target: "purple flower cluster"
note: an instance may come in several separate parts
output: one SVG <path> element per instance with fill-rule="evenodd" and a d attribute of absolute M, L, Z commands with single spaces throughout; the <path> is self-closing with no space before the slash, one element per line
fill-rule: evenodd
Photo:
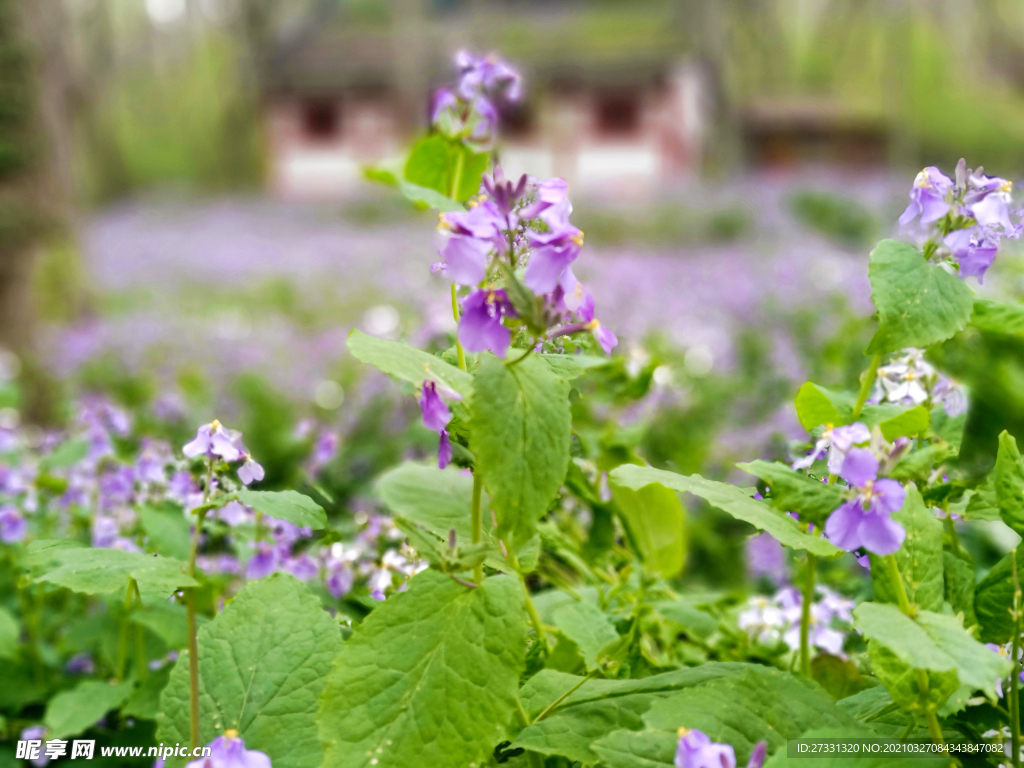
<path fill-rule="evenodd" d="M 514 103 L 521 98 L 521 79 L 519 73 L 506 62 L 494 54 L 478 56 L 466 51 L 459 51 L 454 60 L 459 73 L 457 86 L 438 89 L 434 95 L 431 107 L 431 122 L 437 130 L 448 137 L 460 139 L 472 145 L 487 146 L 495 139 L 499 115 L 498 105 L 503 102 Z"/>
<path fill-rule="evenodd" d="M 215 419 L 213 422 L 200 426 L 194 439 L 183 447 L 185 457 L 194 458 L 202 456 L 211 461 L 219 458 L 228 463 L 243 462 L 237 471 L 239 479 L 246 485 L 263 480 L 264 470 L 252 457 L 242 442 L 241 433 L 236 430 L 228 430 Z"/>
<path fill-rule="evenodd" d="M 736 768 L 737 764 L 733 747 L 728 744 L 712 742 L 708 735 L 697 729 L 689 729 L 680 727 L 678 731 L 679 739 L 673 765 L 677 768 Z M 766 741 L 760 741 L 755 745 L 746 768 L 762 768 L 766 755 Z"/>
<path fill-rule="evenodd" d="M 880 461 L 870 449 L 853 448 L 846 455 L 839 474 L 846 481 L 853 496 L 838 507 L 828 518 L 825 525 L 825 535 L 835 546 L 848 551 L 863 549 L 878 555 L 888 555 L 898 550 L 906 536 L 904 527 L 889 516 L 903 507 L 906 491 L 898 481 L 879 477 Z"/>
<path fill-rule="evenodd" d="M 793 651 L 800 648 L 800 627 L 803 597 L 801 592 L 794 587 L 787 587 L 780 590 L 772 597 L 758 595 L 749 599 L 745 608 L 738 616 L 738 626 L 758 642 L 765 645 L 771 645 L 781 640 Z M 815 600 L 810 609 L 811 624 L 809 631 L 809 641 L 811 646 L 824 652 L 845 658 L 843 651 L 845 632 L 835 626 L 836 622 L 848 625 L 852 622 L 852 613 L 854 602 L 819 584 L 815 589 Z"/>
<path fill-rule="evenodd" d="M 961 278 L 977 277 L 980 283 L 996 256 L 1001 238 L 1018 239 L 1024 231 L 1024 225 L 1020 220 L 1021 212 L 1012 208 L 1012 182 L 998 177 L 985 176 L 982 167 L 972 171 L 966 167 L 965 159 L 961 159 L 956 168 L 954 181 L 935 167 L 927 167 L 918 174 L 910 192 L 910 203 L 899 219 L 900 226 L 908 226 L 917 218 L 924 229 L 926 257 L 935 257 L 955 270 Z M 1018 217 L 1016 224 L 1010 214 Z"/>
<path fill-rule="evenodd" d="M 536 343 L 589 331 L 607 353 L 619 342 L 614 334 L 596 319 L 593 297 L 574 275 L 572 265 L 582 250 L 583 233 L 568 221 L 572 211 L 564 179 L 542 181 L 523 175 L 515 182 L 505 179 L 500 168 L 496 168 L 492 177 L 484 176 L 480 195 L 469 203 L 469 210 L 440 214 L 438 228 L 444 238 L 438 252 L 444 260 L 436 265 L 459 286 L 471 289 L 463 300 L 458 329 L 459 342 L 470 352 L 490 351 L 503 358 L 512 340 L 512 330 L 527 329 Z M 521 318 L 506 289 L 496 286 L 520 269 L 522 284 L 539 297 L 541 330 L 535 326 L 538 318 Z"/>
<path fill-rule="evenodd" d="M 948 416 L 957 417 L 967 410 L 967 397 L 963 388 L 937 370 L 924 359 L 924 351 L 914 348 L 906 348 L 897 356 L 878 368 L 875 389 L 869 402 L 876 403 L 885 402 L 910 406 L 925 404 L 941 403 Z"/>

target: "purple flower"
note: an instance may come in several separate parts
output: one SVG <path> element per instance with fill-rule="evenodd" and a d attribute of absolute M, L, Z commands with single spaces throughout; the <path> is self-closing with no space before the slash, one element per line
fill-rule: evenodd
<path fill-rule="evenodd" d="M 618 340 L 615 334 L 609 329 L 603 326 L 596 318 L 593 297 L 588 295 L 579 309 L 579 315 L 586 323 L 586 329 L 591 331 L 595 338 L 606 354 L 610 354 L 612 349 L 618 344 Z"/>
<path fill-rule="evenodd" d="M 438 224 L 438 231 L 450 233 L 438 252 L 444 259 L 444 268 L 447 275 L 458 285 L 473 286 L 485 279 L 488 255 L 494 250 L 507 248 L 504 231 L 512 222 L 491 199 L 481 203 L 471 206 L 468 211 L 458 211 L 440 214 Z"/>
<path fill-rule="evenodd" d="M 712 742 L 709 736 L 700 730 L 680 728 L 677 749 L 674 761 L 675 768 L 736 768 L 736 760 L 734 751 L 731 745 Z M 762 741 L 757 744 L 752 752 L 747 768 L 762 768 L 766 754 L 766 742 Z"/>
<path fill-rule="evenodd" d="M 1009 204 L 1012 200 L 1012 182 L 996 177 L 985 176 L 980 170 L 968 178 L 969 190 L 964 198 L 964 211 L 973 216 L 980 226 L 987 228 L 999 228 L 1004 236 L 1015 236 L 1016 230 L 1009 217 Z"/>
<path fill-rule="evenodd" d="M 787 575 L 785 550 L 782 544 L 767 532 L 763 532 L 748 539 L 746 548 L 747 570 L 753 578 L 767 577 L 777 584 L 785 583 Z"/>
<path fill-rule="evenodd" d="M 327 588 L 336 599 L 341 598 L 351 590 L 354 580 L 354 575 L 350 569 L 344 565 L 340 564 L 333 567 L 329 572 L 326 582 Z"/>
<path fill-rule="evenodd" d="M 421 410 L 424 424 L 427 428 L 439 433 L 440 437 L 438 455 L 438 464 L 441 469 L 445 468 L 450 462 L 452 455 L 452 450 L 447 429 L 446 428 L 452 417 L 448 407 L 437 393 L 436 383 L 432 381 L 424 381 L 420 401 Z"/>
<path fill-rule="evenodd" d="M 503 95 L 506 100 L 513 102 L 518 101 L 521 95 L 521 76 L 514 68 L 494 53 L 483 56 L 478 56 L 462 49 L 455 55 L 455 63 L 460 72 L 459 91 L 463 98 L 470 99 L 480 92 Z"/>
<path fill-rule="evenodd" d="M 315 561 L 307 555 L 304 554 L 297 557 L 290 558 L 284 562 L 284 569 L 301 581 L 307 582 L 317 577 L 319 572 L 319 568 Z"/>
<path fill-rule="evenodd" d="M 489 350 L 499 357 L 504 358 L 511 339 L 509 330 L 500 323 L 503 315 L 514 317 L 518 316 L 504 290 L 485 289 L 476 291 L 467 296 L 463 304 L 463 313 L 459 321 L 458 332 L 459 339 L 466 350 L 472 352 L 480 352 Z"/>
<path fill-rule="evenodd" d="M 242 453 L 235 442 L 240 438 L 240 433 L 233 430 L 226 430 L 218 420 L 213 421 L 198 428 L 196 438 L 184 446 L 183 451 L 185 456 L 192 458 L 202 455 L 212 458 L 218 456 L 229 462 L 235 461 L 242 458 Z"/>
<path fill-rule="evenodd" d="M 0 541 L 9 544 L 22 541 L 27 534 L 27 522 L 18 509 L 13 506 L 8 505 L 0 508 Z"/>
<path fill-rule="evenodd" d="M 534 250 L 523 276 L 523 283 L 537 294 L 549 293 L 556 288 L 563 273 L 578 256 L 583 245 L 583 232 L 566 222 L 547 232 L 529 232 L 529 241 Z"/>
<path fill-rule="evenodd" d="M 69 659 L 65 667 L 66 674 L 92 674 L 95 670 L 95 664 L 91 656 L 87 653 L 82 653 L 76 655 Z"/>
<path fill-rule="evenodd" d="M 212 741 L 209 745 L 211 752 L 209 756 L 192 761 L 186 764 L 185 768 L 272 768 L 271 760 L 265 753 L 254 750 L 246 750 L 244 742 L 239 736 L 237 731 L 229 728 L 224 735 Z"/>
<path fill-rule="evenodd" d="M 889 517 L 902 507 L 905 497 L 905 489 L 897 481 L 885 478 L 877 479 L 879 460 L 867 449 L 851 448 L 843 462 L 840 474 L 857 493 L 855 497 L 845 502 L 830 515 L 825 525 L 825 536 L 837 547 L 849 551 L 861 548 L 878 555 L 887 555 L 899 550 L 906 535 L 904 527 Z"/>
<path fill-rule="evenodd" d="M 244 462 L 237 472 L 239 478 L 243 484 L 248 485 L 254 482 L 260 481 L 264 478 L 265 474 L 263 467 L 258 463 L 247 452 Z"/>
<path fill-rule="evenodd" d="M 918 174 L 910 192 L 910 203 L 898 220 L 903 227 L 920 214 L 922 223 L 931 223 L 945 215 L 950 209 L 950 198 L 953 187 L 953 182 L 935 167 L 927 167 Z"/>
<path fill-rule="evenodd" d="M 960 278 L 977 277 L 982 284 L 985 271 L 990 267 L 998 251 L 998 243 L 990 239 L 980 227 L 976 228 L 957 230 L 946 236 L 943 242 L 949 247 L 960 268 L 959 272 Z"/>
<path fill-rule="evenodd" d="M 249 561 L 246 570 L 246 578 L 255 580 L 263 578 L 273 573 L 277 570 L 278 562 L 278 554 L 275 547 L 266 543 L 260 543 L 257 547 L 255 553 Z"/>
<path fill-rule="evenodd" d="M 255 518 L 251 509 L 235 499 L 216 510 L 216 517 L 231 526 L 235 526 L 250 522 Z"/>
<path fill-rule="evenodd" d="M 843 462 L 847 453 L 853 445 L 867 443 L 871 437 L 870 431 L 867 426 L 859 422 L 838 427 L 827 424 L 821 436 L 817 441 L 809 454 L 797 460 L 792 464 L 792 468 L 796 470 L 808 468 L 828 451 L 828 470 L 830 474 L 839 474 Z"/>
<path fill-rule="evenodd" d="M 500 166 L 496 166 L 492 176 L 483 175 L 482 180 L 482 186 L 493 201 L 497 209 L 505 216 L 510 216 L 514 206 L 523 195 L 526 189 L 528 178 L 526 174 L 522 174 L 516 183 L 505 179 L 504 174 Z"/>

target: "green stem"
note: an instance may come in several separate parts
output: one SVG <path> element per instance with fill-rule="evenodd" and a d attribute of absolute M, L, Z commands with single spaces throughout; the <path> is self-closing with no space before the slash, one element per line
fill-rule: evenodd
<path fill-rule="evenodd" d="M 807 556 L 807 571 L 805 580 L 801 610 L 800 641 L 800 654 L 801 672 L 806 678 L 811 678 L 809 633 L 811 614 L 811 607 L 813 602 L 816 571 L 816 556 L 808 551 Z"/>
<path fill-rule="evenodd" d="M 544 718 L 584 684 L 592 678 L 596 674 L 596 670 L 589 673 L 575 685 L 549 705 L 533 720 L 533 725 Z"/>
<path fill-rule="evenodd" d="M 955 526 L 954 521 L 947 509 L 947 515 L 944 521 L 945 527 L 950 539 L 953 552 L 953 554 L 959 557 L 962 555 L 962 550 L 959 542 L 959 538 Z"/>
<path fill-rule="evenodd" d="M 1014 632 L 1011 650 L 1010 702 L 1009 700 L 1011 737 L 1011 757 L 1013 768 L 1020 768 L 1020 720 L 1019 685 L 1020 663 L 1018 657 L 1020 649 L 1021 589 L 1017 567 L 1017 548 L 1011 552 L 1011 562 L 1014 588 L 1013 603 Z"/>
<path fill-rule="evenodd" d="M 189 657 L 190 729 L 190 744 L 193 750 L 200 746 L 200 717 L 198 651 L 197 634 L 195 588 L 191 587 L 186 590 L 186 610 Z M 193 532 L 188 563 L 188 575 L 194 578 L 196 556 L 202 527 L 206 512 L 205 506 L 209 499 L 213 473 L 213 462 L 211 458 L 208 462 L 208 469 L 202 504 L 197 515 L 195 528 Z"/>
<path fill-rule="evenodd" d="M 926 718 L 929 732 L 934 743 L 940 745 L 944 744 L 944 740 L 941 728 L 934 710 L 928 708 L 926 711 Z M 924 679 L 925 691 L 927 691 L 927 677 L 923 670 L 917 670 Z"/>
<path fill-rule="evenodd" d="M 472 504 L 471 509 L 472 541 L 474 544 L 479 543 L 482 539 L 482 480 L 480 475 L 479 468 L 475 468 L 473 474 Z M 483 568 L 481 563 L 474 567 L 474 579 L 477 584 L 481 584 L 483 580 Z"/>
<path fill-rule="evenodd" d="M 451 284 L 451 293 L 452 311 L 456 326 L 455 343 L 457 352 L 459 368 L 466 372 L 467 368 L 464 350 L 458 338 L 458 325 L 460 318 L 460 314 L 457 296 L 457 288 L 455 283 Z"/>
<path fill-rule="evenodd" d="M 129 577 L 120 623 L 116 656 L 116 676 L 119 681 L 123 681 L 125 676 L 125 669 L 127 660 L 129 623 L 129 617 L 133 602 L 135 580 Z"/>
<path fill-rule="evenodd" d="M 897 599 L 900 610 L 907 616 L 912 616 L 912 612 L 900 571 L 894 555 L 890 554 L 884 557 L 883 561 L 896 591 Z"/>
<path fill-rule="evenodd" d="M 458 201 L 459 189 L 461 185 L 464 163 L 464 154 L 461 150 L 456 157 L 455 165 L 450 186 L 449 198 Z"/>
<path fill-rule="evenodd" d="M 148 669 L 145 648 L 145 632 L 144 627 L 140 624 L 136 623 L 134 630 L 134 641 L 136 661 L 136 677 L 140 683 L 145 680 L 148 675 Z M 135 602 L 136 606 L 142 608 L 142 603 L 141 593 L 137 583 L 132 580 L 134 584 Z"/>
<path fill-rule="evenodd" d="M 522 582 L 525 598 L 526 609 L 531 623 L 540 642 L 546 643 L 546 634 L 541 620 L 531 596 L 525 581 Z"/>
<path fill-rule="evenodd" d="M 878 368 L 881 362 L 881 354 L 875 354 L 872 358 L 870 365 L 864 376 L 858 396 L 858 398 L 851 413 L 851 417 L 855 420 L 859 416 L 861 412 L 876 378 Z"/>

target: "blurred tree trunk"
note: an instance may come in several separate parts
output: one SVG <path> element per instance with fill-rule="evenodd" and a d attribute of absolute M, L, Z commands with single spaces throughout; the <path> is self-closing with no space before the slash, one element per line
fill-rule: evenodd
<path fill-rule="evenodd" d="M 26 408 L 30 416 L 42 414 L 45 389 L 34 354 L 36 325 L 32 297 L 32 267 L 44 236 L 70 226 L 72 171 L 72 135 L 70 109 L 70 74 L 67 61 L 70 34 L 61 0 L 0 0 L 0 188 L 0 344 L 20 355 L 26 375 Z"/>

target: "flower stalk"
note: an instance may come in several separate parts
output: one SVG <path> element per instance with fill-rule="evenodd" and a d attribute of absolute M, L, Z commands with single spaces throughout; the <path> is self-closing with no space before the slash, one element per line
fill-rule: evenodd
<path fill-rule="evenodd" d="M 874 384 L 877 374 L 878 369 L 881 363 L 882 355 L 876 353 L 872 358 L 871 362 L 864 376 L 858 396 L 857 400 L 851 413 L 851 418 L 855 420 L 859 417 Z"/>
<path fill-rule="evenodd" d="M 811 608 L 814 596 L 816 571 L 816 556 L 807 551 L 806 573 L 801 610 L 800 641 L 800 656 L 801 672 L 805 677 L 810 678 L 811 674 L 809 634 L 811 619 Z"/>

